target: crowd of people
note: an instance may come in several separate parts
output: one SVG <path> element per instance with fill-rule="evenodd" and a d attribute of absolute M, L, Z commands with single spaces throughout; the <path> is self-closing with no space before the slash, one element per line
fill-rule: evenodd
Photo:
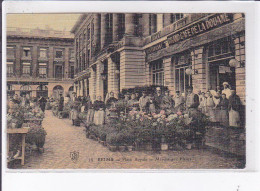
<path fill-rule="evenodd" d="M 223 82 L 223 91 L 218 86 L 217 90 L 212 90 L 205 92 L 194 93 L 192 87 L 188 87 L 187 91 L 184 95 L 179 91 L 175 91 L 175 96 L 171 96 L 169 91 L 167 90 L 163 92 L 159 86 L 154 93 L 152 92 L 142 91 L 142 95 L 136 92 L 132 93 L 120 94 L 117 99 L 113 92 L 108 93 L 104 102 L 101 96 L 98 96 L 96 100 L 92 101 L 89 96 L 85 97 L 77 97 L 74 92 L 70 100 L 72 103 L 70 116 L 74 125 L 78 117 L 79 112 L 84 112 L 87 116 L 86 122 L 90 124 L 93 123 L 97 125 L 101 125 L 112 119 L 117 118 L 119 114 L 116 106 L 120 102 L 126 104 L 126 113 L 127 113 L 133 110 L 144 112 L 148 114 L 159 113 L 163 109 L 167 115 L 178 112 L 187 113 L 192 116 L 196 114 L 196 112 L 201 112 L 209 117 L 210 121 L 225 126 L 241 127 L 241 121 L 240 117 L 241 113 L 241 104 L 240 99 L 235 90 L 232 90 L 227 82 Z"/>
<path fill-rule="evenodd" d="M 27 107 L 31 107 L 36 109 L 40 109 L 42 112 L 46 112 L 45 111 L 47 100 L 45 97 L 41 96 L 37 98 L 36 97 L 34 98 L 30 97 L 30 95 L 28 94 L 24 94 L 20 96 L 17 94 L 12 95 L 14 96 L 8 96 L 7 99 L 7 111 L 8 113 L 12 113 L 15 108 L 17 108 L 17 106 Z"/>
<path fill-rule="evenodd" d="M 58 111 L 62 112 L 66 104 L 70 104 L 70 115 L 69 115 L 73 125 L 75 125 L 78 119 L 79 113 L 85 113 L 87 117 L 86 118 L 87 123 L 92 124 L 101 125 L 112 119 L 117 118 L 119 114 L 116 106 L 120 102 L 126 106 L 125 113 L 127 113 L 133 110 L 144 112 L 148 114 L 159 113 L 163 109 L 167 115 L 174 113 L 180 112 L 184 113 L 185 112 L 192 115 L 199 111 L 208 116 L 211 122 L 218 123 L 224 126 L 241 127 L 241 104 L 240 99 L 235 90 L 232 90 L 227 82 L 223 82 L 223 91 L 219 86 L 216 90 L 212 90 L 205 92 L 194 93 L 192 87 L 187 87 L 187 91 L 184 95 L 179 91 L 175 91 L 175 96 L 171 96 L 169 91 L 167 90 L 163 92 L 159 87 L 153 92 L 142 91 L 142 95 L 136 92 L 132 93 L 120 94 L 117 99 L 113 92 L 108 93 L 104 102 L 101 96 L 98 96 L 96 100 L 92 101 L 90 96 L 82 97 L 84 96 L 77 96 L 75 92 L 70 96 L 65 97 L 61 94 L 58 99 Z M 38 98 L 32 98 L 27 94 L 20 97 L 16 94 L 12 97 L 8 97 L 8 111 L 12 110 L 12 105 L 17 104 L 23 106 L 29 105 L 39 107 L 44 113 L 47 102 L 53 102 L 54 98 L 45 98 L 42 96 Z"/>

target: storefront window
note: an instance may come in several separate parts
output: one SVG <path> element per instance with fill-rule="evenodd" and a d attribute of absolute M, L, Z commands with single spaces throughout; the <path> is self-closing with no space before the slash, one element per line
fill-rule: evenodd
<path fill-rule="evenodd" d="M 151 62 L 152 76 L 152 81 L 153 85 L 157 85 L 162 86 L 164 85 L 164 69 L 163 65 L 162 60 L 158 60 L 160 61 L 156 61 L 152 63 Z"/>
<path fill-rule="evenodd" d="M 181 54 L 174 57 L 173 62 L 175 66 L 175 89 L 183 93 L 186 91 L 187 87 L 192 86 L 192 76 L 186 74 L 186 69 L 190 67 L 192 63 L 191 62 L 191 57 L 190 52 L 186 52 L 186 53 Z"/>
<path fill-rule="evenodd" d="M 218 85 L 221 89 L 222 88 L 223 82 L 227 82 L 232 86 L 230 87 L 235 88 L 235 69 L 230 67 L 229 64 L 230 59 L 234 58 L 235 54 L 232 44 L 232 41 L 230 37 L 229 37 L 218 40 L 212 43 L 208 46 L 208 53 L 209 73 L 209 86 L 208 88 L 212 90 L 216 90 Z"/>

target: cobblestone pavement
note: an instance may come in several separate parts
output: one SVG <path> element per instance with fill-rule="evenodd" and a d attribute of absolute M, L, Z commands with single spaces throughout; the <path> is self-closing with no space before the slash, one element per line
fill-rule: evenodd
<path fill-rule="evenodd" d="M 88 139 L 85 136 L 84 127 L 76 127 L 71 125 L 71 121 L 68 119 L 59 119 L 53 116 L 51 111 L 46 111 L 45 117 L 43 121 L 43 126 L 47 132 L 46 141 L 44 146 L 45 150 L 44 153 L 33 152 L 31 155 L 26 157 L 25 165 L 21 166 L 17 164 L 13 168 L 32 169 L 102 169 L 106 168 L 110 169 L 131 168 L 145 168 L 156 169 L 160 168 L 167 169 L 193 169 L 202 168 L 206 169 L 219 168 L 236 168 L 241 163 L 235 158 L 228 158 L 207 150 L 195 150 L 173 151 L 162 151 L 159 153 L 144 151 L 120 152 L 112 152 L 94 140 Z M 70 155 L 70 153 L 74 151 L 79 152 L 79 157 L 77 161 L 73 162 Z"/>

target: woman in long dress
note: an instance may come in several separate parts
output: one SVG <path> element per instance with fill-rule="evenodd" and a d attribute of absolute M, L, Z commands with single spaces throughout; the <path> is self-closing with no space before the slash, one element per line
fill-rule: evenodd
<path fill-rule="evenodd" d="M 95 109 L 94 118 L 94 124 L 97 125 L 103 125 L 105 121 L 105 104 L 102 100 L 101 96 L 98 96 L 98 101 L 97 99 L 94 103 L 94 111 Z"/>
<path fill-rule="evenodd" d="M 87 124 L 92 124 L 94 120 L 94 112 L 95 114 L 94 105 L 93 106 L 92 102 L 89 96 L 88 95 L 87 102 L 87 118 L 86 120 Z M 86 110 L 86 107 L 85 108 Z"/>
<path fill-rule="evenodd" d="M 222 93 L 220 102 L 218 106 L 219 108 L 219 116 L 220 124 L 227 127 L 229 125 L 228 112 L 228 108 L 229 102 L 224 93 Z"/>
<path fill-rule="evenodd" d="M 231 96 L 229 98 L 229 104 L 228 108 L 229 112 L 229 126 L 238 127 L 240 126 L 240 113 L 239 115 L 241 104 L 239 96 L 237 96 L 235 90 L 231 90 Z"/>
<path fill-rule="evenodd" d="M 206 106 L 206 113 L 209 117 L 211 122 L 216 122 L 215 113 L 215 105 L 212 94 L 208 91 L 206 95 L 207 95 Z"/>

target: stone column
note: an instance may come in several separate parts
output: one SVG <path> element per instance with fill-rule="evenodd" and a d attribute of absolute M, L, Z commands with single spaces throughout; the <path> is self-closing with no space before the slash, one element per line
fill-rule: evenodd
<path fill-rule="evenodd" d="M 65 56 L 64 70 L 64 77 L 66 80 L 69 76 L 69 49 L 67 46 L 65 49 L 64 58 Z"/>
<path fill-rule="evenodd" d="M 244 34 L 239 37 L 238 37 L 234 40 L 235 46 L 235 58 L 240 64 L 240 66 L 237 67 L 235 71 L 236 75 L 236 93 L 240 98 L 243 105 L 245 105 L 246 100 L 245 89 L 246 82 L 245 79 L 245 66 L 241 65 L 242 64 L 240 63 L 245 63 L 245 38 Z"/>
<path fill-rule="evenodd" d="M 170 91 L 171 96 L 172 95 L 175 93 L 174 78 L 174 72 L 172 62 L 172 58 L 170 57 L 166 58 L 163 59 L 164 71 L 164 76 L 165 86 L 167 86 Z"/>
<path fill-rule="evenodd" d="M 104 100 L 103 93 L 104 88 L 103 87 L 104 84 L 102 78 L 101 73 L 103 73 L 104 68 L 104 64 L 100 61 L 98 61 L 96 65 L 96 97 L 101 96 L 102 98 L 102 100 Z"/>
<path fill-rule="evenodd" d="M 48 71 L 48 78 L 53 78 L 54 76 L 54 71 L 53 73 L 54 67 L 54 48 L 53 47 L 49 47 L 49 56 Z"/>
<path fill-rule="evenodd" d="M 113 14 L 113 41 L 118 41 L 119 40 L 118 36 L 119 38 L 118 34 L 119 24 L 119 18 L 118 14 Z"/>
<path fill-rule="evenodd" d="M 125 14 L 125 32 L 127 35 L 134 36 L 135 28 L 134 19 L 134 15 L 136 14 Z"/>
<path fill-rule="evenodd" d="M 101 20 L 100 16 L 101 18 L 100 14 L 94 14 L 94 37 L 95 49 L 95 53 L 100 50 L 100 27 L 101 23 L 99 22 L 101 22 L 100 18 Z"/>
<path fill-rule="evenodd" d="M 20 71 L 22 70 L 21 63 L 21 47 L 18 43 L 16 46 L 15 55 L 15 65 L 14 69 L 15 68 L 14 72 L 17 77 L 20 77 L 22 72 Z"/>
<path fill-rule="evenodd" d="M 80 82 L 80 96 L 83 96 L 84 86 L 83 88 L 84 85 L 83 80 L 78 81 Z"/>
<path fill-rule="evenodd" d="M 102 13 L 101 16 L 101 37 L 100 42 L 101 40 L 101 47 L 99 48 L 103 49 L 105 45 L 106 41 L 106 14 Z"/>
<path fill-rule="evenodd" d="M 90 85 L 89 89 L 92 102 L 94 102 L 96 99 L 96 69 L 95 71 L 93 67 L 90 68 L 91 75 L 89 79 L 89 87 Z"/>
<path fill-rule="evenodd" d="M 38 61 L 37 46 L 33 46 L 32 51 L 32 77 L 35 78 L 37 77 L 38 62 L 36 61 Z"/>
<path fill-rule="evenodd" d="M 119 91 L 119 82 L 120 78 L 119 74 L 116 74 L 116 63 L 110 58 L 108 58 L 108 92 L 109 92 L 113 91 L 116 97 L 118 95 Z"/>
<path fill-rule="evenodd" d="M 165 15 L 164 13 L 164 21 L 163 26 L 165 27 L 171 24 L 171 14 L 170 13 L 166 13 Z"/>
<path fill-rule="evenodd" d="M 192 62 L 192 69 L 196 69 L 197 73 L 193 73 L 196 72 L 193 70 L 192 73 L 192 83 L 193 89 L 196 94 L 200 89 L 202 92 L 206 92 L 207 89 L 206 84 L 206 65 L 207 64 L 203 63 L 203 47 L 199 47 L 197 48 L 191 52 Z"/>
<path fill-rule="evenodd" d="M 139 50 L 123 50 L 120 54 L 120 91 L 125 88 L 132 88 L 137 86 L 141 86 L 145 85 L 146 81 L 145 72 L 145 55 L 143 51 Z"/>
<path fill-rule="evenodd" d="M 143 34 L 144 37 L 149 36 L 149 14 L 143 14 L 142 19 Z"/>

